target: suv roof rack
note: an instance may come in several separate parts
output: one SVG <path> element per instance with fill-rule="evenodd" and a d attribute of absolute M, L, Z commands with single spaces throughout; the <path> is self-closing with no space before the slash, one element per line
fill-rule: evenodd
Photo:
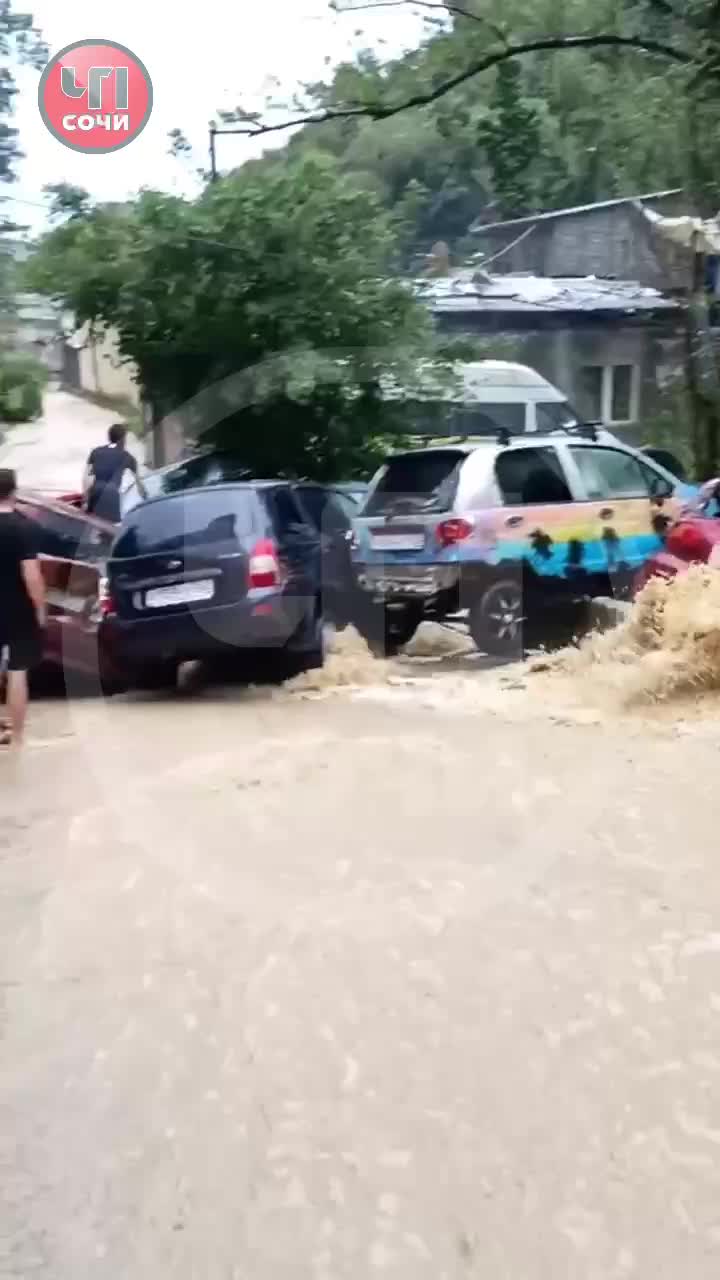
<path fill-rule="evenodd" d="M 554 435 L 576 436 L 595 441 L 599 430 L 604 430 L 605 424 L 600 421 L 587 421 L 565 426 L 558 426 L 547 431 L 527 432 L 510 431 L 507 427 L 490 426 L 487 430 L 470 430 L 464 433 L 448 436 L 429 436 L 410 435 L 413 441 L 424 442 L 426 446 L 434 448 L 471 443 L 476 440 L 493 441 L 504 448 L 517 441 L 531 442 L 534 437 Z"/>
<path fill-rule="evenodd" d="M 577 436 L 594 441 L 598 439 L 598 431 L 604 429 L 605 424 L 601 421 L 590 421 L 586 422 L 579 422 L 573 425 L 554 428 L 549 434 L 556 435 L 564 435 Z"/>
<path fill-rule="evenodd" d="M 487 441 L 491 440 L 503 446 L 510 444 L 513 439 L 519 439 L 524 437 L 525 433 L 514 433 L 503 427 L 499 427 L 494 426 L 486 431 L 471 430 L 460 434 L 448 436 L 417 436 L 411 438 L 423 441 L 427 444 L 431 441 L 431 447 L 438 448 L 445 445 L 449 446 L 467 444 L 477 440 Z"/>

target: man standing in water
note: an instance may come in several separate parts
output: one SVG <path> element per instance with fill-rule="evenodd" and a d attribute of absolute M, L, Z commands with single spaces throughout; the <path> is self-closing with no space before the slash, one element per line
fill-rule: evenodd
<path fill-rule="evenodd" d="M 37 557 L 33 525 L 15 510 L 16 479 L 14 471 L 0 468 L 0 669 L 6 669 L 6 706 L 9 720 L 0 720 L 0 746 L 21 746 L 23 737 L 28 703 L 28 671 L 38 663 L 42 649 L 42 634 L 45 624 L 45 588 Z"/>
<path fill-rule="evenodd" d="M 121 486 L 123 477 L 127 471 L 135 475 L 139 493 L 142 500 L 148 496 L 139 474 L 136 458 L 125 448 L 127 429 L 123 424 L 115 424 L 108 431 L 108 444 L 93 449 L 88 458 L 84 480 L 85 507 L 87 511 L 113 523 L 119 523 L 121 519 Z"/>

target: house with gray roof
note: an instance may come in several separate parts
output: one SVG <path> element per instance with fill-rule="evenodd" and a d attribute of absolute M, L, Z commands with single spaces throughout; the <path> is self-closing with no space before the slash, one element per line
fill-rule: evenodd
<path fill-rule="evenodd" d="M 534 368 L 563 390 L 586 420 L 602 420 L 629 440 L 641 440 L 646 424 L 664 407 L 664 391 L 682 372 L 686 306 L 681 298 L 636 281 L 600 278 L 593 276 L 545 276 L 519 272 L 495 274 L 473 266 L 442 276 L 415 281 L 416 291 L 431 311 L 440 332 L 482 339 L 484 354 L 512 357 Z"/>

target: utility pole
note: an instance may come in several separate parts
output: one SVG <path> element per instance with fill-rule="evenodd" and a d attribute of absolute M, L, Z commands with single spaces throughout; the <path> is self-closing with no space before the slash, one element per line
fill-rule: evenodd
<path fill-rule="evenodd" d="M 209 126 L 209 145 L 210 163 L 211 181 L 216 182 L 219 177 L 217 162 L 216 138 L 220 135 L 240 135 L 247 136 L 247 130 L 238 128 L 236 129 L 220 129 L 212 121 Z"/>

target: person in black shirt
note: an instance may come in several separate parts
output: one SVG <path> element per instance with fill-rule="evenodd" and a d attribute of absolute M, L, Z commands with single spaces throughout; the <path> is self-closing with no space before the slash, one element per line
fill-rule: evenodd
<path fill-rule="evenodd" d="M 6 705 L 10 722 L 0 721 L 0 746 L 21 745 L 27 712 L 28 696 L 27 672 L 40 661 L 42 646 L 42 631 L 45 625 L 45 595 L 44 582 L 37 559 L 33 525 L 15 510 L 16 477 L 12 470 L 0 469 L 0 669 L 6 668 Z"/>
<path fill-rule="evenodd" d="M 123 477 L 128 470 L 135 475 L 140 495 L 143 500 L 147 495 L 143 483 L 138 473 L 138 465 L 135 457 L 125 449 L 127 431 L 123 424 L 115 424 L 108 431 L 108 444 L 93 449 L 88 458 L 84 481 L 85 505 L 87 511 L 113 523 L 119 523 L 121 519 L 121 486 Z"/>

